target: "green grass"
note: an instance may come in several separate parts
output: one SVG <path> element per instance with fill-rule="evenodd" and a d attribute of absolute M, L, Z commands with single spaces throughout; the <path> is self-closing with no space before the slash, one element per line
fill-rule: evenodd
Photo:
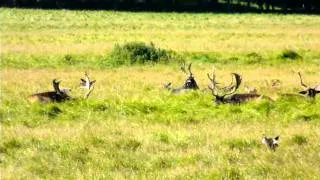
<path fill-rule="evenodd" d="M 1 176 L 5 179 L 14 179 L 18 178 L 71 179 L 227 179 L 313 179 L 318 177 L 320 157 L 319 158 L 320 106 L 319 98 L 312 100 L 299 96 L 281 96 L 282 92 L 296 94 L 302 89 L 297 72 L 301 70 L 305 82 L 313 86 L 319 84 L 320 46 L 320 20 L 319 16 L 259 14 L 232 14 L 142 13 L 125 12 L 5 9 L 1 8 L 1 14 L 1 77 L 1 99 L 0 114 L 1 120 L 0 160 Z M 214 105 L 211 93 L 205 89 L 209 83 L 206 74 L 212 70 L 213 65 L 216 69 L 217 80 L 223 84 L 229 84 L 231 80 L 230 72 L 239 72 L 244 80 L 238 92 L 244 92 L 244 85 L 256 87 L 259 93 L 270 96 L 275 102 L 265 100 L 251 102 L 240 105 Z M 110 54 L 117 43 L 121 45 L 128 42 L 154 42 L 156 47 L 172 52 L 178 58 L 169 63 L 138 65 L 114 65 Z M 64 103 L 32 104 L 27 101 L 27 97 L 32 93 L 50 90 L 52 78 L 62 79 L 61 86 L 71 88 L 72 100 Z M 179 63 L 182 59 L 193 63 L 193 71 L 201 90 L 174 96 L 162 88 L 164 83 L 172 82 L 174 87 L 181 86 L 187 76 L 180 71 Z M 87 100 L 82 98 L 84 92 L 78 87 L 82 76 L 86 70 L 90 76 L 98 81 L 92 94 Z M 264 133 L 268 136 L 280 135 L 280 145 L 276 152 L 270 151 L 260 142 Z M 274 80 L 279 80 L 281 86 L 275 87 L 270 86 Z"/>

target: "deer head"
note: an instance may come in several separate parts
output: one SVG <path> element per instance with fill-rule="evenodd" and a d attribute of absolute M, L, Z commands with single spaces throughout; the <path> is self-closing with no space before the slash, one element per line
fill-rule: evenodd
<path fill-rule="evenodd" d="M 280 136 L 277 136 L 273 138 L 269 138 L 265 136 L 263 136 L 262 141 L 262 143 L 266 145 L 269 149 L 275 151 L 278 146 L 280 138 Z"/>
<path fill-rule="evenodd" d="M 52 83 L 53 84 L 54 92 L 59 95 L 63 98 L 68 99 L 70 98 L 69 95 L 68 95 L 71 90 L 72 89 L 68 88 L 60 89 L 60 85 L 61 81 L 59 81 L 56 79 L 54 79 Z"/>
<path fill-rule="evenodd" d="M 305 91 L 300 91 L 299 93 L 307 96 L 311 98 L 315 98 L 315 97 L 319 92 L 320 94 L 320 90 L 318 90 L 317 86 L 313 88 L 312 89 L 309 85 L 308 87 L 304 82 L 303 84 L 302 76 L 300 72 L 298 72 L 298 73 L 300 80 L 301 86 L 302 86 L 307 89 L 303 90 Z"/>
<path fill-rule="evenodd" d="M 232 73 L 233 78 L 234 76 L 235 82 L 236 83 L 233 83 L 233 79 L 229 86 L 221 87 L 223 88 L 218 87 L 218 83 L 215 78 L 215 73 L 213 72 L 211 76 L 210 76 L 209 72 L 207 75 L 211 83 L 208 87 L 211 90 L 212 94 L 215 98 L 215 102 L 218 104 L 223 103 L 227 103 L 231 101 L 233 99 L 226 99 L 225 97 L 232 94 L 236 92 L 236 91 L 239 87 L 241 83 L 241 77 L 240 75 L 236 73 Z M 225 93 L 221 93 L 222 90 Z"/>
<path fill-rule="evenodd" d="M 188 74 L 188 77 L 184 84 L 182 88 L 187 89 L 199 89 L 199 88 L 194 78 L 192 71 L 191 70 L 192 64 L 191 62 L 188 66 L 188 71 L 187 73 L 186 66 L 185 62 L 184 61 L 181 67 L 182 72 L 184 72 L 187 76 Z"/>

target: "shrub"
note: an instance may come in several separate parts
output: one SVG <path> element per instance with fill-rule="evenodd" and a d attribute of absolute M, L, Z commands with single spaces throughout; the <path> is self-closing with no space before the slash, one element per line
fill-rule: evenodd
<path fill-rule="evenodd" d="M 148 45 L 142 42 L 132 42 L 121 45 L 116 44 L 111 53 L 109 57 L 110 58 L 110 62 L 115 65 L 124 65 L 137 64 L 154 63 L 158 63 L 162 62 L 166 63 L 170 61 L 172 57 L 172 52 L 158 48 L 156 48 L 152 42 Z"/>
<path fill-rule="evenodd" d="M 263 61 L 263 57 L 259 54 L 255 52 L 253 52 L 246 55 L 246 62 L 249 64 L 254 64 L 261 63 Z"/>
<path fill-rule="evenodd" d="M 307 143 L 307 138 L 305 136 L 301 135 L 296 135 L 292 138 L 292 142 L 295 144 L 301 145 Z"/>
<path fill-rule="evenodd" d="M 300 59 L 303 57 L 301 56 L 296 52 L 292 50 L 285 50 L 280 54 L 280 58 L 283 59 L 289 59 L 293 60 Z"/>

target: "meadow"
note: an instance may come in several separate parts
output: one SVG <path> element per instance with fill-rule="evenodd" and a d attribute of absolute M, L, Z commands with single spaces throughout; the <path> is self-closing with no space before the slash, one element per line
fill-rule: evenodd
<path fill-rule="evenodd" d="M 285 97 L 280 94 L 287 93 L 297 94 L 302 89 L 297 72 L 302 72 L 304 81 L 312 86 L 320 83 L 320 15 L 238 14 L 180 13 L 159 13 L 95 11 L 43 10 L 0 8 L 1 68 L 1 103 L 0 110 L 1 120 L 0 163 L 2 179 L 186 179 L 319 179 L 320 164 L 320 102 L 319 97 L 313 100 L 302 96 Z M 241 74 L 244 80 L 238 92 L 244 92 L 244 85 L 256 87 L 259 93 L 269 96 L 276 101 L 254 101 L 239 105 L 222 104 L 216 106 L 210 91 L 204 90 L 209 83 L 206 73 L 211 72 L 214 65 L 218 81 L 226 85 L 230 83 L 232 71 Z M 171 62 L 124 65 L 115 64 L 110 56 L 116 44 L 124 44 L 129 42 L 137 42 L 154 43 L 156 47 L 173 52 L 174 56 Z M 51 81 L 55 78 L 62 80 L 61 86 L 71 88 L 72 100 L 62 103 L 32 104 L 27 101 L 27 97 L 33 93 L 52 89 Z M 201 90 L 175 95 L 164 89 L 163 84 L 171 81 L 175 87 L 182 86 L 187 76 L 180 71 L 180 59 L 193 63 L 193 72 Z M 97 82 L 92 95 L 87 99 L 82 98 L 84 93 L 78 86 L 86 70 Z M 261 142 L 263 134 L 270 136 L 280 135 L 280 145 L 276 152 L 268 150 Z M 280 86 L 274 89 L 271 85 L 273 80 L 280 80 Z"/>

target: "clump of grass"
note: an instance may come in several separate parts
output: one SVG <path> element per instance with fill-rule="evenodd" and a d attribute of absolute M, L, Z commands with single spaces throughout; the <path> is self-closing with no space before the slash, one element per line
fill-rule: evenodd
<path fill-rule="evenodd" d="M 308 141 L 306 137 L 302 135 L 295 135 L 292 139 L 292 143 L 299 145 L 302 145 L 307 143 Z"/>
<path fill-rule="evenodd" d="M 90 159 L 89 154 L 88 156 L 89 152 L 89 149 L 86 147 L 82 148 L 80 148 L 71 152 L 70 154 L 73 160 L 77 162 L 82 164 L 86 164 Z"/>
<path fill-rule="evenodd" d="M 45 115 L 50 118 L 55 118 L 59 116 L 60 113 L 61 115 L 62 111 L 59 107 L 58 107 L 54 105 L 49 105 L 49 106 L 39 110 L 39 114 L 44 115 Z"/>
<path fill-rule="evenodd" d="M 237 168 L 232 167 L 230 168 L 225 168 L 221 170 L 221 179 L 230 179 L 234 180 L 241 179 L 243 178 L 239 169 Z"/>
<path fill-rule="evenodd" d="M 320 119 L 320 115 L 318 114 L 300 114 L 296 115 L 295 119 L 299 121 L 300 120 L 301 120 L 305 122 L 316 121 L 314 120 Z"/>
<path fill-rule="evenodd" d="M 161 158 L 157 159 L 153 166 L 155 167 L 153 168 L 164 169 L 169 168 L 173 166 L 173 162 L 170 158 L 166 158 L 160 157 Z"/>
<path fill-rule="evenodd" d="M 68 65 L 75 65 L 76 63 L 76 58 L 73 56 L 69 54 L 68 54 L 66 55 L 65 55 L 63 59 L 64 59 L 64 63 Z"/>
<path fill-rule="evenodd" d="M 293 50 L 285 50 L 280 54 L 280 58 L 283 59 L 295 60 L 303 58 L 302 57 L 302 56 L 298 54 L 298 53 Z"/>
<path fill-rule="evenodd" d="M 142 144 L 142 143 L 134 139 L 122 139 L 124 140 L 119 140 L 119 141 L 115 143 L 116 147 L 120 149 L 127 150 L 136 151 Z"/>
<path fill-rule="evenodd" d="M 136 64 L 157 63 L 161 63 L 159 62 L 168 63 L 172 58 L 172 52 L 163 49 L 157 48 L 155 46 L 152 42 L 148 45 L 143 42 L 130 42 L 122 45 L 116 44 L 110 54 L 110 62 L 115 65 L 127 65 Z"/>
<path fill-rule="evenodd" d="M 8 153 L 12 151 L 14 149 L 18 149 L 22 147 L 22 145 L 21 141 L 15 138 L 12 139 L 5 142 L 1 145 L 0 146 L 0 153 Z"/>
<path fill-rule="evenodd" d="M 236 149 L 240 150 L 241 151 L 245 150 L 249 150 L 251 149 L 259 146 L 256 141 L 250 140 L 233 139 L 233 140 L 226 141 L 225 143 L 229 148 L 233 150 Z"/>
<path fill-rule="evenodd" d="M 168 144 L 170 143 L 169 135 L 165 133 L 160 133 L 156 135 L 157 139 L 159 139 L 160 142 Z"/>
<path fill-rule="evenodd" d="M 257 64 L 262 62 L 263 58 L 261 55 L 255 52 L 254 52 L 247 54 L 246 59 L 246 60 L 248 64 Z"/>

